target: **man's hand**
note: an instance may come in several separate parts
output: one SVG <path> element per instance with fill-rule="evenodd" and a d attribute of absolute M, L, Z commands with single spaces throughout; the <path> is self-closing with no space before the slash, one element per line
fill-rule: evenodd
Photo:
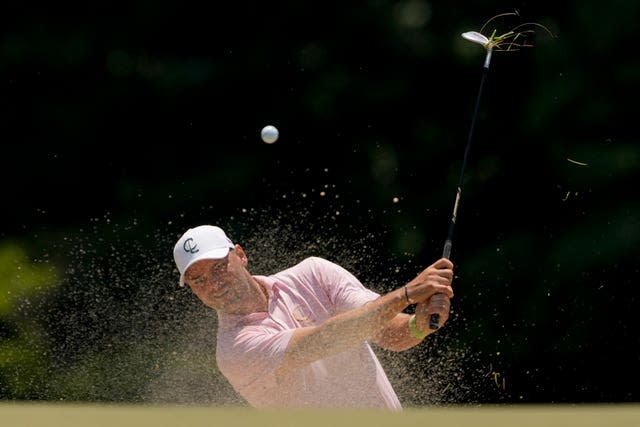
<path fill-rule="evenodd" d="M 449 316 L 450 308 L 450 299 L 453 295 L 453 291 L 451 285 L 453 278 L 453 265 L 449 259 L 441 258 L 423 271 L 411 282 L 407 285 L 410 297 L 417 304 L 415 313 L 416 317 L 416 325 L 419 330 L 427 334 L 434 332 L 429 323 L 431 314 L 439 314 L 439 327 L 443 326 L 446 322 Z M 418 294 L 416 291 L 421 289 L 426 293 Z M 423 299 L 419 299 L 422 295 Z"/>
<path fill-rule="evenodd" d="M 449 298 L 453 297 L 453 291 L 451 287 L 451 283 L 453 278 L 453 264 L 449 259 L 441 258 L 424 270 L 415 278 L 406 285 L 406 295 L 409 303 L 427 303 L 436 294 L 442 294 Z"/>
<path fill-rule="evenodd" d="M 421 303 L 416 305 L 415 313 L 416 317 L 416 325 L 420 331 L 427 333 L 431 333 L 435 331 L 429 327 L 429 322 L 431 314 L 439 314 L 439 323 L 440 327 L 444 326 L 449 317 L 450 309 L 450 300 L 445 294 L 439 293 L 432 296 L 427 302 Z"/>

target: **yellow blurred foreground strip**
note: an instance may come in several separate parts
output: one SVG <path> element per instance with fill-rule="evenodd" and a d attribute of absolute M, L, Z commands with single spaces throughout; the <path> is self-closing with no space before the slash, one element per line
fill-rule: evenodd
<path fill-rule="evenodd" d="M 117 405 L 53 404 L 0 402 L 0 425 L 10 427 L 161 427 L 219 426 L 224 427 L 286 427 L 291 426 L 314 427 L 375 427 L 379 426 L 402 427 L 416 426 L 425 427 L 431 426 L 462 427 L 565 427 L 569 426 L 592 427 L 638 427 L 640 423 L 640 405 L 634 404 L 590 405 L 497 405 L 409 408 L 400 413 L 366 410 L 300 410 L 260 411 L 249 408 L 232 408 L 189 406 Z"/>

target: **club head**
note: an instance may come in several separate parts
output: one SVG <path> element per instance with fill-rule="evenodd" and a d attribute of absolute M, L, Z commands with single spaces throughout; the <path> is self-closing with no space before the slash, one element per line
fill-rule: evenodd
<path fill-rule="evenodd" d="M 480 33 L 475 31 L 472 31 L 468 32 L 462 33 L 462 37 L 467 40 L 471 41 L 471 42 L 479 44 L 486 48 L 487 44 L 488 46 L 489 40 L 487 37 Z"/>

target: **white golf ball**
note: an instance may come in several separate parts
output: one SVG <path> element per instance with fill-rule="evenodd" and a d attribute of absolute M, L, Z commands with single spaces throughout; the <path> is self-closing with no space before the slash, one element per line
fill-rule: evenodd
<path fill-rule="evenodd" d="M 271 125 L 267 125 L 262 129 L 261 133 L 261 137 L 264 142 L 270 144 L 276 142 L 279 136 L 279 132 L 277 128 Z"/>

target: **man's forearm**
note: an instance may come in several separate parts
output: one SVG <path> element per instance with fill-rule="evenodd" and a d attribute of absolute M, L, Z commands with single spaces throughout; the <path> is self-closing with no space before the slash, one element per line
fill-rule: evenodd
<path fill-rule="evenodd" d="M 317 326 L 302 328 L 295 331 L 288 345 L 282 365 L 278 373 L 282 374 L 317 360 L 340 353 L 357 344 L 373 338 L 387 328 L 389 322 L 408 305 L 403 289 L 399 289 L 386 294 L 362 307 L 345 312 L 331 318 Z"/>
<path fill-rule="evenodd" d="M 387 327 L 376 336 L 375 343 L 384 349 L 398 352 L 406 350 L 415 346 L 421 343 L 424 339 L 418 339 L 411 335 L 409 331 L 408 323 L 410 316 L 405 313 L 398 313 L 396 317 L 389 322 Z M 427 335 L 434 331 L 426 331 Z"/>

